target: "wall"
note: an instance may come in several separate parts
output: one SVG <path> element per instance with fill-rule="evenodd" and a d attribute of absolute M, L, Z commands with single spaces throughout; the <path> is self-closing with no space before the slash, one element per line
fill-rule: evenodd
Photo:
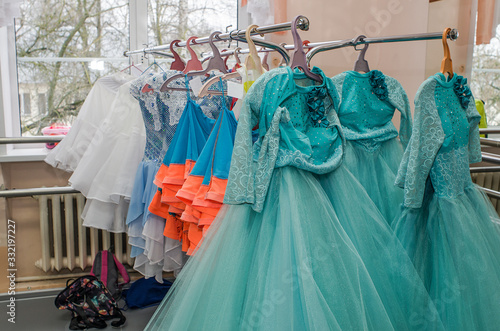
<path fill-rule="evenodd" d="M 283 0 L 274 0 L 278 10 L 284 8 L 287 15 L 280 15 L 280 21 L 291 21 L 297 15 L 304 15 L 310 19 L 310 31 L 300 31 L 301 38 L 313 42 L 353 39 L 362 33 L 368 37 L 403 35 L 430 32 L 441 32 L 447 27 L 457 28 L 461 34 L 458 41 L 449 43 L 455 71 L 467 77 L 471 71 L 475 15 L 478 0 L 443 0 L 434 2 L 409 0 L 374 0 L 358 1 L 350 0 L 344 1 L 312 0 L 308 1 L 294 0 L 287 0 L 285 5 Z M 439 71 L 443 54 L 442 43 L 438 40 L 369 45 L 366 57 L 371 69 L 377 69 L 399 80 L 407 92 L 411 103 L 421 83 L 429 76 Z M 351 47 L 319 53 L 313 59 L 312 64 L 320 67 L 330 76 L 352 69 L 358 53 Z M 269 39 L 279 43 L 283 42 L 294 43 L 290 33 L 268 35 Z M 272 54 L 276 58 L 280 55 Z"/>
<path fill-rule="evenodd" d="M 31 197 L 13 198 L 7 199 L 1 198 L 0 209 L 0 224 L 2 228 L 0 240 L 0 266 L 1 270 L 0 275 L 0 293 L 5 293 L 7 288 L 6 277 L 6 247 L 7 245 L 5 233 L 7 219 L 15 220 L 16 234 L 15 232 L 17 278 L 37 276 L 46 276 L 52 274 L 58 274 L 53 272 L 46 273 L 36 267 L 34 262 L 41 258 L 41 249 L 38 200 Z M 55 169 L 43 162 L 14 162 L 0 164 L 1 176 L 6 189 L 14 189 L 59 186 L 66 186 L 68 182 L 69 174 L 63 171 Z M 18 284 L 17 291 L 26 289 L 28 285 Z"/>

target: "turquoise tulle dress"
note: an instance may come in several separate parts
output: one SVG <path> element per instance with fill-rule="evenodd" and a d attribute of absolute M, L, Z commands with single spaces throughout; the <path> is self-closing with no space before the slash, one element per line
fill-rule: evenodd
<path fill-rule="evenodd" d="M 343 163 L 364 187 L 372 200 L 377 206 L 390 225 L 400 210 L 394 207 L 400 205 L 403 201 L 403 190 L 394 184 L 399 165 L 411 134 L 411 111 L 407 95 L 400 83 L 394 78 L 387 76 L 377 70 L 373 70 L 366 73 L 361 73 L 354 71 L 348 71 L 333 77 L 332 81 L 340 97 L 340 104 L 338 108 L 338 114 L 346 140 L 346 149 Z M 399 110 L 401 117 L 399 134 L 392 121 L 395 110 Z"/>
<path fill-rule="evenodd" d="M 375 272 L 357 249 L 359 238 L 351 238 L 349 233 L 363 227 L 370 220 L 377 224 L 387 224 L 362 187 L 342 164 L 344 141 L 335 109 L 338 97 L 330 80 L 317 67 L 312 70 L 323 77 L 322 85 L 315 85 L 301 74 L 294 74 L 290 68 L 278 68 L 262 75 L 248 91 L 239 118 L 224 204 L 195 254 L 191 257 L 147 326 L 147 330 L 426 330 L 441 329 L 440 321 L 420 279 L 402 248 L 392 256 L 383 252 L 386 264 Z M 328 183 L 339 186 L 340 201 L 334 205 L 318 180 L 329 173 L 333 174 Z M 371 240 L 360 245 L 372 248 L 372 258 L 379 260 L 378 256 L 388 243 Z M 257 123 L 259 127 L 259 139 L 252 146 L 252 129 Z M 320 101 L 316 110 L 307 107 L 313 100 Z M 403 281 L 406 287 L 403 295 L 398 290 L 403 286 L 394 281 Z M 357 218 L 340 220 L 355 215 L 363 216 L 364 222 Z M 374 237 L 392 240 L 375 232 Z M 406 308 L 414 305 L 410 315 Z M 356 205 L 362 199 L 362 206 Z M 424 326 L 419 319 L 425 320 Z"/>
<path fill-rule="evenodd" d="M 476 110 L 474 100 L 464 78 L 456 74 L 450 79 L 439 73 L 425 80 L 417 93 L 415 101 L 416 107 L 412 136 L 397 176 L 397 184 L 404 188 L 404 204 L 400 217 L 393 226 L 401 241 L 406 247 L 425 283 L 445 326 L 449 330 L 499 330 L 500 323 L 500 237 L 498 216 L 485 195 L 472 183 L 469 170 L 469 163 L 480 162 L 481 156 L 478 127 L 480 116 Z"/>

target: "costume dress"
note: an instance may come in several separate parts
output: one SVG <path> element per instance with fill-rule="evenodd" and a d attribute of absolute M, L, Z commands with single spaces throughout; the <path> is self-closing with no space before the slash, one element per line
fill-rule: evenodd
<path fill-rule="evenodd" d="M 500 323 L 500 308 L 498 302 L 500 295 L 500 237 L 498 216 L 488 199 L 471 181 L 469 163 L 481 162 L 481 153 L 478 126 L 480 119 L 471 93 L 464 78 L 456 74 L 450 79 L 439 73 L 424 81 L 415 98 L 415 115 L 412 135 L 399 170 L 396 183 L 404 188 L 404 204 L 400 217 L 394 224 L 395 231 L 411 256 L 434 301 L 443 322 L 448 330 L 498 330 Z"/>
<path fill-rule="evenodd" d="M 186 179 L 194 167 L 204 147 L 212 129 L 216 121 L 208 117 L 204 114 L 200 106 L 190 97 L 188 91 L 187 96 L 187 101 L 171 144 L 155 177 L 154 182 L 158 189 L 150 205 L 149 210 L 153 213 L 161 216 L 166 219 L 166 223 L 162 232 L 166 237 L 183 242 L 183 251 L 187 252 L 190 246 L 188 237 L 189 225 L 181 221 L 180 218 L 186 207 L 185 203 L 176 197 L 177 192 L 181 189 Z M 186 89 L 190 88 L 186 80 Z"/>
<path fill-rule="evenodd" d="M 129 202 L 133 188 L 133 178 L 142 159 L 146 140 L 145 128 L 138 101 L 129 94 L 131 82 L 127 82 L 120 87 L 112 106 L 91 140 L 87 149 L 69 180 L 72 187 L 80 191 L 86 198 L 85 208 L 82 214 L 83 225 L 113 232 L 126 232 L 125 221 Z"/>
<path fill-rule="evenodd" d="M 177 271 L 184 265 L 184 259 L 179 242 L 164 237 L 159 229 L 163 229 L 165 223 L 164 219 L 149 212 L 148 207 L 156 191 L 156 187 L 153 182 L 161 160 L 169 146 L 176 129 L 176 125 L 170 125 L 168 107 L 160 99 L 159 93 L 156 92 L 167 78 L 179 72 L 173 71 L 168 71 L 157 74 L 144 73 L 132 83 L 130 90 L 131 95 L 139 101 L 146 130 L 146 144 L 143 159 L 139 165 L 135 178 L 126 221 L 128 228 L 129 243 L 132 247 L 131 257 L 135 258 L 134 268 L 147 277 L 155 277 L 159 283 L 163 281 L 162 271 Z M 175 96 L 179 98 L 184 98 L 182 93 Z M 145 91 L 144 86 L 148 87 Z"/>
<path fill-rule="evenodd" d="M 348 71 L 333 77 L 332 80 L 340 97 L 340 104 L 338 110 L 338 114 L 346 140 L 346 147 L 344 163 L 349 170 L 365 188 L 370 197 L 390 224 L 399 213 L 399 206 L 403 200 L 403 190 L 393 185 L 403 153 L 411 134 L 411 112 L 407 95 L 399 82 L 377 70 L 373 70 L 366 73 L 361 73 L 354 71 Z M 392 121 L 396 108 L 401 114 L 399 135 Z"/>
<path fill-rule="evenodd" d="M 146 328 L 148 330 L 403 330 L 413 328 L 408 319 L 396 320 L 401 315 L 396 311 L 402 300 L 395 296 L 391 305 L 385 305 L 362 258 L 340 222 L 336 211 L 318 180 L 324 174 L 338 171 L 341 165 L 344 144 L 337 115 L 334 110 L 338 97 L 329 78 L 318 68 L 312 69 L 323 77 L 323 82 L 319 88 L 328 91 L 323 100 L 324 109 L 318 113 L 307 108 L 307 98 L 317 96 L 316 89 L 309 79 L 302 79 L 299 87 L 290 68 L 278 68 L 262 75 L 253 85 L 246 95 L 239 119 L 224 202 L 230 206 L 224 205 L 199 246 L 195 255 L 191 257 Z M 359 183 L 356 187 L 345 186 L 343 191 L 370 200 Z M 386 224 L 375 205 L 366 202 L 364 209 L 381 218 L 378 222 Z M 252 147 L 252 127 L 259 124 L 259 139 Z M 406 301 L 421 299 L 413 297 L 415 284 L 407 290 Z M 354 209 L 354 205 L 345 205 L 342 209 Z M 389 287 L 393 277 L 388 277 L 385 281 Z M 352 227 L 365 226 L 360 223 L 352 223 Z M 350 200 L 348 195 L 343 198 L 343 204 Z M 383 269 L 378 277 L 383 278 L 386 274 Z"/>
<path fill-rule="evenodd" d="M 52 166 L 70 172 L 75 170 L 94 137 L 96 132 L 112 107 L 119 88 L 125 83 L 133 79 L 134 77 L 125 73 L 120 72 L 109 76 L 103 77 L 97 80 L 87 96 L 80 110 L 76 119 L 68 133 L 56 147 L 49 152 L 44 161 Z"/>

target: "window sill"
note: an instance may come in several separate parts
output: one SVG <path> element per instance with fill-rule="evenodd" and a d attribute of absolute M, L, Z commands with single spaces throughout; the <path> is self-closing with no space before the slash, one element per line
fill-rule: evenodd
<path fill-rule="evenodd" d="M 43 161 L 50 150 L 44 147 L 40 147 L 38 148 L 14 149 L 10 150 L 4 155 L 0 155 L 0 163 L 17 162 L 30 162 Z"/>

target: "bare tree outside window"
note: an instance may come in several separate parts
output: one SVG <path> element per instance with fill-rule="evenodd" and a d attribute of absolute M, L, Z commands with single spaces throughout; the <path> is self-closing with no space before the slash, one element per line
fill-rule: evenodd
<path fill-rule="evenodd" d="M 71 125 L 92 86 L 98 78 L 118 71 L 128 66 L 128 59 L 123 56 L 123 51 L 129 49 L 129 8 L 127 0 L 48 0 L 44 1 L 26 0 L 21 4 L 21 18 L 16 20 L 16 39 L 18 62 L 19 95 L 28 94 L 33 98 L 32 106 L 36 105 L 30 115 L 21 114 L 21 127 L 23 135 L 39 135 L 42 128 L 57 123 Z M 185 0 L 150 0 L 143 5 L 148 5 L 149 45 L 165 44 L 176 38 L 185 39 L 191 35 L 205 36 L 215 29 L 224 31 L 226 24 L 236 26 L 237 6 L 236 0 L 205 1 Z M 90 62 L 87 58 L 96 58 L 102 63 Z M 41 101 L 40 95 L 44 95 L 45 100 Z M 199 52 L 204 50 L 198 47 Z"/>

